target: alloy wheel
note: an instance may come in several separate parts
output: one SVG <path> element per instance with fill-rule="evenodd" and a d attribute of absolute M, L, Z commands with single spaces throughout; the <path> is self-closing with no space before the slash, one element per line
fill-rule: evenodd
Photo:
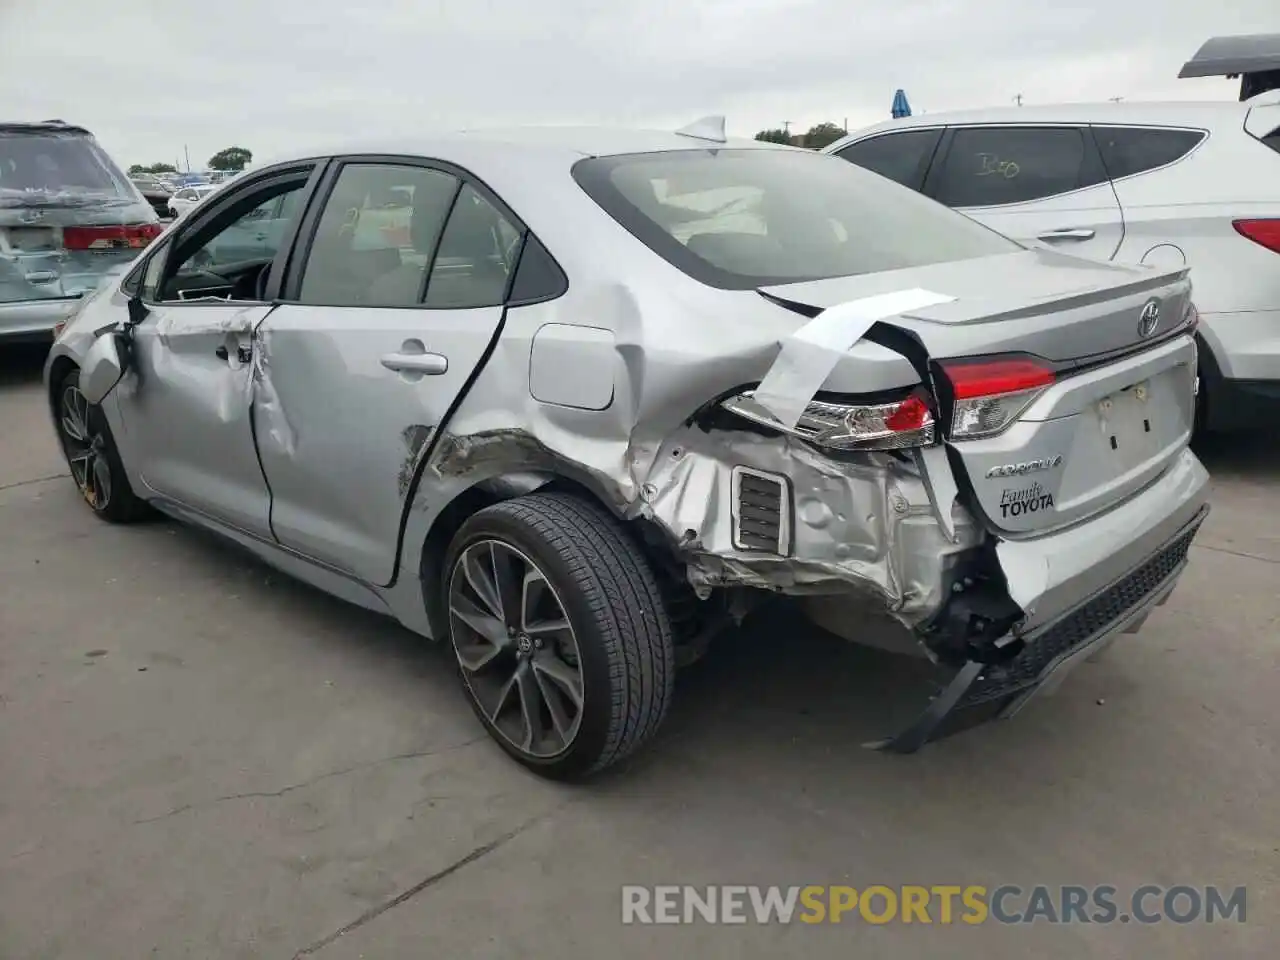
<path fill-rule="evenodd" d="M 468 690 L 492 727 L 517 750 L 531 758 L 546 759 L 560 755 L 572 745 L 582 721 L 584 681 L 577 640 L 564 606 L 547 576 L 529 556 L 511 545 L 495 538 L 473 542 L 459 555 L 450 574 L 448 595 L 451 638 Z"/>
<path fill-rule="evenodd" d="M 96 510 L 104 510 L 110 503 L 112 488 L 110 465 L 106 455 L 106 438 L 101 430 L 95 429 L 90 404 L 75 384 L 68 384 L 62 391 L 59 414 L 59 430 L 72 475 L 85 500 Z"/>

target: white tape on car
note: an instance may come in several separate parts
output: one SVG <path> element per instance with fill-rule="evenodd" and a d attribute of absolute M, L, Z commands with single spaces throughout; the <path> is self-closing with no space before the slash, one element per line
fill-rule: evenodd
<path fill-rule="evenodd" d="M 780 353 L 755 392 L 753 398 L 788 429 L 794 428 L 807 406 L 829 376 L 841 358 L 876 322 L 914 310 L 949 302 L 956 298 L 920 289 L 909 289 L 841 303 L 824 310 L 783 342 Z"/>

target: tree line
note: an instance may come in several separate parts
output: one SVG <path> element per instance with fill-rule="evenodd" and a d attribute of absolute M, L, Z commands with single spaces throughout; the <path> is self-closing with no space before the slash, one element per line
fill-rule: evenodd
<path fill-rule="evenodd" d="M 800 146 L 812 149 L 822 149 L 848 133 L 842 126 L 829 122 L 822 122 L 811 127 L 803 134 L 790 134 L 788 130 L 781 128 L 768 129 L 757 132 L 754 137 L 755 140 Z"/>
<path fill-rule="evenodd" d="M 234 146 L 219 151 L 209 158 L 206 169 L 215 171 L 240 172 L 252 161 L 252 152 L 244 147 Z M 161 162 L 149 164 L 134 164 L 129 167 L 129 174 L 149 173 L 154 174 L 178 172 L 176 166 Z"/>

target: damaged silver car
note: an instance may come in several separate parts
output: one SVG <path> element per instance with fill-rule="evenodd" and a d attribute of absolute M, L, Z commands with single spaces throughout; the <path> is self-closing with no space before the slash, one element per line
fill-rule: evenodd
<path fill-rule="evenodd" d="M 126 267 L 162 230 L 154 211 L 139 191 L 84 128 L 54 120 L 38 123 L 0 122 L 0 339 L 47 339 L 74 309 L 79 299 L 92 291 L 109 275 Z"/>
<path fill-rule="evenodd" d="M 1174 588 L 1207 508 L 1207 473 L 1187 446 L 1194 412 L 1196 316 L 1185 271 L 1101 264 L 1015 243 L 904 188 L 828 155 L 726 137 L 713 119 L 675 133 L 563 130 L 479 133 L 306 152 L 246 173 L 168 230 L 123 278 L 88 299 L 53 347 L 45 373 L 54 424 L 84 500 L 104 520 L 131 521 L 154 509 L 216 531 L 298 578 L 452 645 L 465 692 L 485 728 L 513 758 L 548 777 L 584 776 L 622 759 L 653 735 L 668 708 L 676 667 L 761 599 L 782 595 L 832 632 L 932 660 L 948 677 L 916 721 L 879 745 L 904 752 L 991 713 L 1008 715 L 1121 633 L 1134 631 Z M 890 641 L 868 627 L 869 610 L 896 621 Z"/>

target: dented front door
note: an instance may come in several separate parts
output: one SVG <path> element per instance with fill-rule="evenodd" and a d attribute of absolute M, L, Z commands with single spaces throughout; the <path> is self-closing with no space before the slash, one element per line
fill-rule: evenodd
<path fill-rule="evenodd" d="M 160 303 L 149 306 L 149 314 L 134 330 L 137 376 L 126 377 L 116 390 L 130 448 L 145 485 L 158 495 L 250 534 L 269 538 L 269 496 L 255 450 L 251 414 L 254 330 L 272 309 L 270 305 L 209 300 L 184 303 Z"/>

